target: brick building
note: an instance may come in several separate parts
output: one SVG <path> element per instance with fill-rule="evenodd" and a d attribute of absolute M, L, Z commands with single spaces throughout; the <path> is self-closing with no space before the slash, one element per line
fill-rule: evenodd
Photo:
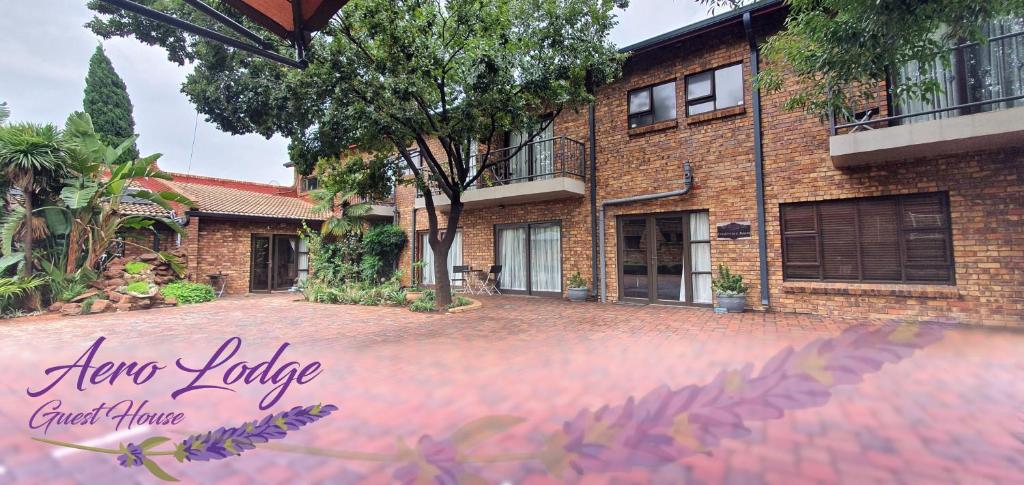
<path fill-rule="evenodd" d="M 505 292 L 561 297 L 569 275 L 577 271 L 589 279 L 596 300 L 711 306 L 711 272 L 724 263 L 751 285 L 747 305 L 755 310 L 909 318 L 946 317 L 972 323 L 1020 326 L 1024 310 L 1024 67 L 999 61 L 1024 55 L 1021 21 L 990 25 L 992 43 L 951 50 L 958 76 L 946 72 L 947 96 L 928 105 L 890 100 L 883 85 L 877 103 L 859 110 L 854 119 L 832 122 L 781 107 L 796 85 L 762 96 L 752 86 L 758 43 L 781 27 L 785 13 L 782 1 L 765 0 L 630 46 L 623 77 L 597 91 L 592 132 L 589 111 L 562 113 L 526 151 L 463 195 L 466 209 L 448 262 L 482 269 L 500 263 Z M 414 239 L 401 258 L 407 284 L 432 279 L 412 272 L 412 261 L 422 259 L 427 218 L 414 188 L 404 185 L 396 194 L 398 222 Z M 685 166 L 689 165 L 694 183 L 688 185 Z"/>

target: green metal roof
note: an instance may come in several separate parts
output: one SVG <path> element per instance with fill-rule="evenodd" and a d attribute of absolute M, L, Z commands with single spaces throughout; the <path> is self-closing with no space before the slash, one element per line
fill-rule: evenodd
<path fill-rule="evenodd" d="M 659 35 L 619 49 L 623 53 L 636 52 L 651 49 L 689 36 L 702 31 L 717 27 L 723 24 L 730 23 L 741 18 L 746 13 L 767 8 L 780 6 L 784 0 L 761 0 L 703 20 Z"/>

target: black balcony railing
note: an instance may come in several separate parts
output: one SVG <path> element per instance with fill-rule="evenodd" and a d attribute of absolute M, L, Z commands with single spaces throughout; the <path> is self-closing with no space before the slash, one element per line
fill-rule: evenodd
<path fill-rule="evenodd" d="M 948 49 L 927 66 L 914 63 L 890 71 L 886 84 L 886 105 L 889 116 L 879 117 L 881 106 L 864 107 L 833 118 L 830 124 L 832 135 L 954 117 L 1024 106 L 1024 19 L 1008 19 L 991 23 L 987 28 L 990 36 L 985 43 L 965 43 Z M 901 101 L 896 94 L 901 83 L 917 82 L 933 78 L 943 90 L 930 100 Z"/>
<path fill-rule="evenodd" d="M 559 177 L 567 177 L 585 180 L 586 167 L 585 146 L 582 142 L 563 136 L 534 141 L 521 147 L 517 146 L 493 150 L 485 154 L 479 154 L 472 160 L 476 165 L 490 164 L 497 160 L 502 162 L 488 168 L 479 176 L 471 189 L 497 186 L 543 180 Z M 429 183 L 433 194 L 439 194 L 435 180 L 431 179 Z"/>

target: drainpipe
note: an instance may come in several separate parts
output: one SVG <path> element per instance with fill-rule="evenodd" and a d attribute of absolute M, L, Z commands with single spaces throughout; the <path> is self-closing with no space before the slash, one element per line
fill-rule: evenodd
<path fill-rule="evenodd" d="M 592 277 L 598 274 L 598 265 L 599 263 L 597 251 L 598 239 L 598 227 L 593 223 L 597 218 L 597 205 L 596 154 L 597 148 L 596 143 L 596 110 L 594 100 L 589 105 L 589 124 L 588 128 L 590 149 L 589 154 L 590 215 L 592 244 L 591 252 L 592 256 Z M 597 297 L 597 291 L 596 284 L 592 291 L 595 298 Z"/>
<path fill-rule="evenodd" d="M 762 136 L 762 116 L 760 90 L 752 81 L 751 89 L 753 109 L 755 175 L 756 181 L 755 185 L 758 227 L 758 240 L 761 304 L 767 311 L 770 307 L 767 259 L 766 219 L 764 197 L 763 151 Z M 748 12 L 743 14 L 743 22 L 750 50 L 751 79 L 755 81 L 759 73 L 759 50 L 756 37 L 753 31 L 752 15 Z"/>
<path fill-rule="evenodd" d="M 416 215 L 415 198 L 414 196 L 413 205 L 411 211 L 412 222 L 411 223 L 411 231 L 412 231 L 410 248 L 411 252 L 410 259 L 410 286 L 416 286 L 415 279 L 415 258 L 417 237 L 416 236 Z"/>
<path fill-rule="evenodd" d="M 693 183 L 692 169 L 689 160 L 684 163 L 684 188 L 680 190 L 610 200 L 602 202 L 599 217 L 599 246 L 601 266 L 600 267 L 600 281 L 601 279 L 600 299 L 603 304 L 607 301 L 606 294 L 607 290 L 605 257 L 606 255 L 605 232 L 605 221 L 606 207 L 614 205 L 623 205 L 638 202 L 654 200 L 685 195 L 691 191 Z"/>

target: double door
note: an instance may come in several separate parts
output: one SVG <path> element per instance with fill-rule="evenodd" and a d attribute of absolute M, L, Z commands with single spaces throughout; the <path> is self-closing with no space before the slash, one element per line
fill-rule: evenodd
<path fill-rule="evenodd" d="M 502 292 L 549 296 L 561 296 L 562 289 L 560 224 L 555 222 L 525 224 L 499 225 L 495 227 L 495 245 L 496 265 L 502 265 L 502 270 L 499 276 L 499 287 Z"/>
<path fill-rule="evenodd" d="M 288 235 L 251 235 L 251 243 L 250 292 L 268 292 L 276 290 L 286 290 L 296 285 L 299 277 L 299 237 Z"/>
<path fill-rule="evenodd" d="M 621 300 L 645 303 L 711 304 L 711 265 L 709 220 L 707 211 L 618 217 L 618 269 L 619 295 Z"/>

